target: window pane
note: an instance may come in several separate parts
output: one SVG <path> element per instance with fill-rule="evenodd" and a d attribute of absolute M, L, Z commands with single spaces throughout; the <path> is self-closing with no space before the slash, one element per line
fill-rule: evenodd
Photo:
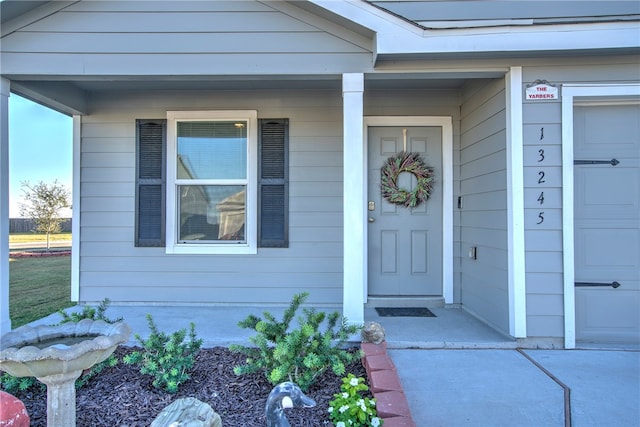
<path fill-rule="evenodd" d="M 245 242 L 246 202 L 246 186 L 238 185 L 229 186 L 203 185 L 178 186 L 179 198 L 179 217 L 180 222 L 179 241 L 214 241 L 221 243 L 220 241 Z"/>
<path fill-rule="evenodd" d="M 247 121 L 192 121 L 192 122 L 177 122 L 177 179 L 245 179 L 247 166 Z"/>

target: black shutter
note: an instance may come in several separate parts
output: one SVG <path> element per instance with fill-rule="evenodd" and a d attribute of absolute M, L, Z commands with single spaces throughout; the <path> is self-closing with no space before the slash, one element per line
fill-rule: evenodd
<path fill-rule="evenodd" d="M 258 194 L 259 210 L 258 247 L 288 247 L 288 119 L 260 119 L 259 124 L 259 171 Z"/>
<path fill-rule="evenodd" d="M 160 119 L 158 120 L 136 120 L 136 191 L 135 246 L 142 247 L 156 247 L 165 246 L 165 184 L 166 120 Z"/>

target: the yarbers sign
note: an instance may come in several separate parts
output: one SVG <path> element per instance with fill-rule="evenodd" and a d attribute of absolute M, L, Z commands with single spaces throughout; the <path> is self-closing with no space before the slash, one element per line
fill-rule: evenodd
<path fill-rule="evenodd" d="M 558 99 L 558 88 L 552 85 L 545 82 L 536 82 L 532 85 L 527 87 L 525 93 L 526 100 L 554 100 Z"/>

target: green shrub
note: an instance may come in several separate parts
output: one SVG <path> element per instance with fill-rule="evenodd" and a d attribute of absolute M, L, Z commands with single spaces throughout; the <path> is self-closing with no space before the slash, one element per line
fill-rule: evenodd
<path fill-rule="evenodd" d="M 58 313 L 64 318 L 58 323 L 60 324 L 72 322 L 78 322 L 85 319 L 95 320 L 102 320 L 108 323 L 116 323 L 122 321 L 122 317 L 113 320 L 106 317 L 105 313 L 110 303 L 110 299 L 105 298 L 96 309 L 89 306 L 84 306 L 82 312 L 72 312 L 71 314 L 67 314 L 64 310 L 59 310 Z"/>
<path fill-rule="evenodd" d="M 191 322 L 188 342 L 184 342 L 186 337 L 186 329 L 182 329 L 169 335 L 159 331 L 154 323 L 151 314 L 146 315 L 151 333 L 148 339 L 144 341 L 137 333 L 135 337 L 143 347 L 143 351 L 135 351 L 122 358 L 126 364 L 139 365 L 141 374 L 154 376 L 153 386 L 171 393 L 177 392 L 179 385 L 183 383 L 190 378 L 189 372 L 195 363 L 195 356 L 201 347 L 203 340 L 196 338 L 195 325 Z"/>
<path fill-rule="evenodd" d="M 19 391 L 25 391 L 33 387 L 38 386 L 42 389 L 47 388 L 44 384 L 39 382 L 35 377 L 15 377 L 5 372 L 0 375 L 0 388 L 4 391 L 11 394 L 15 394 Z"/>
<path fill-rule="evenodd" d="M 337 312 L 328 314 L 307 308 L 303 309 L 304 316 L 298 316 L 299 327 L 290 331 L 290 324 L 300 306 L 308 296 L 307 292 L 294 295 L 291 305 L 285 310 L 282 321 L 277 321 L 271 313 L 264 312 L 264 320 L 254 315 L 249 316 L 239 323 L 239 327 L 253 329 L 258 333 L 249 339 L 256 347 L 237 345 L 229 346 L 232 351 L 244 353 L 247 357 L 246 364 L 234 367 L 234 372 L 238 375 L 256 372 L 264 372 L 268 381 L 274 385 L 287 380 L 294 382 L 305 392 L 329 367 L 336 375 L 345 375 L 345 365 L 362 357 L 360 351 L 350 352 L 344 346 L 349 337 L 361 330 L 361 326 L 348 324 L 346 319 Z M 321 324 L 326 321 L 325 331 L 320 331 Z"/>

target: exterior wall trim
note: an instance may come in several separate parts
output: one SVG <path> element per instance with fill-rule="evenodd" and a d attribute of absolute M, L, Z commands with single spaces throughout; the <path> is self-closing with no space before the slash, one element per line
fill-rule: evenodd
<path fill-rule="evenodd" d="M 574 271 L 574 186 L 573 159 L 574 155 L 573 142 L 574 136 L 573 132 L 574 120 L 573 109 L 580 98 L 589 97 L 589 102 L 594 98 L 612 98 L 616 100 L 620 97 L 640 97 L 640 83 L 631 84 L 565 84 L 562 88 L 562 172 L 563 191 L 562 195 L 563 261 L 564 325 L 564 345 L 568 350 L 576 347 L 575 329 L 575 304 Z"/>
<path fill-rule="evenodd" d="M 448 116 L 369 116 L 364 118 L 364 159 L 367 159 L 368 126 L 442 126 L 442 152 L 443 170 L 442 174 L 443 194 L 442 202 L 443 216 L 442 230 L 443 294 L 446 304 L 453 304 L 453 259 L 454 255 L 453 246 L 453 135 L 452 118 Z M 364 254 L 367 250 L 368 244 L 365 238 Z M 362 176 L 366 187 L 368 181 L 366 176 Z M 367 292 L 367 280 L 364 284 L 365 295 Z M 364 193 L 367 194 L 367 188 Z"/>
<path fill-rule="evenodd" d="M 508 249 L 509 328 L 510 335 L 520 339 L 526 337 L 526 284 L 524 216 L 524 174 L 523 151 L 523 124 L 522 67 L 512 67 L 506 77 L 507 140 L 506 155 L 507 159 Z"/>
<path fill-rule="evenodd" d="M 0 305 L 0 336 L 11 330 L 11 324 L 9 308 L 9 198 L 9 99 L 11 82 L 7 79 L 0 76 Z"/>
<path fill-rule="evenodd" d="M 82 116 L 74 114 L 72 123 L 73 131 L 73 139 L 72 190 L 72 240 L 71 263 L 71 301 L 78 302 L 80 297 L 80 271 L 81 213 L 81 137 Z"/>

